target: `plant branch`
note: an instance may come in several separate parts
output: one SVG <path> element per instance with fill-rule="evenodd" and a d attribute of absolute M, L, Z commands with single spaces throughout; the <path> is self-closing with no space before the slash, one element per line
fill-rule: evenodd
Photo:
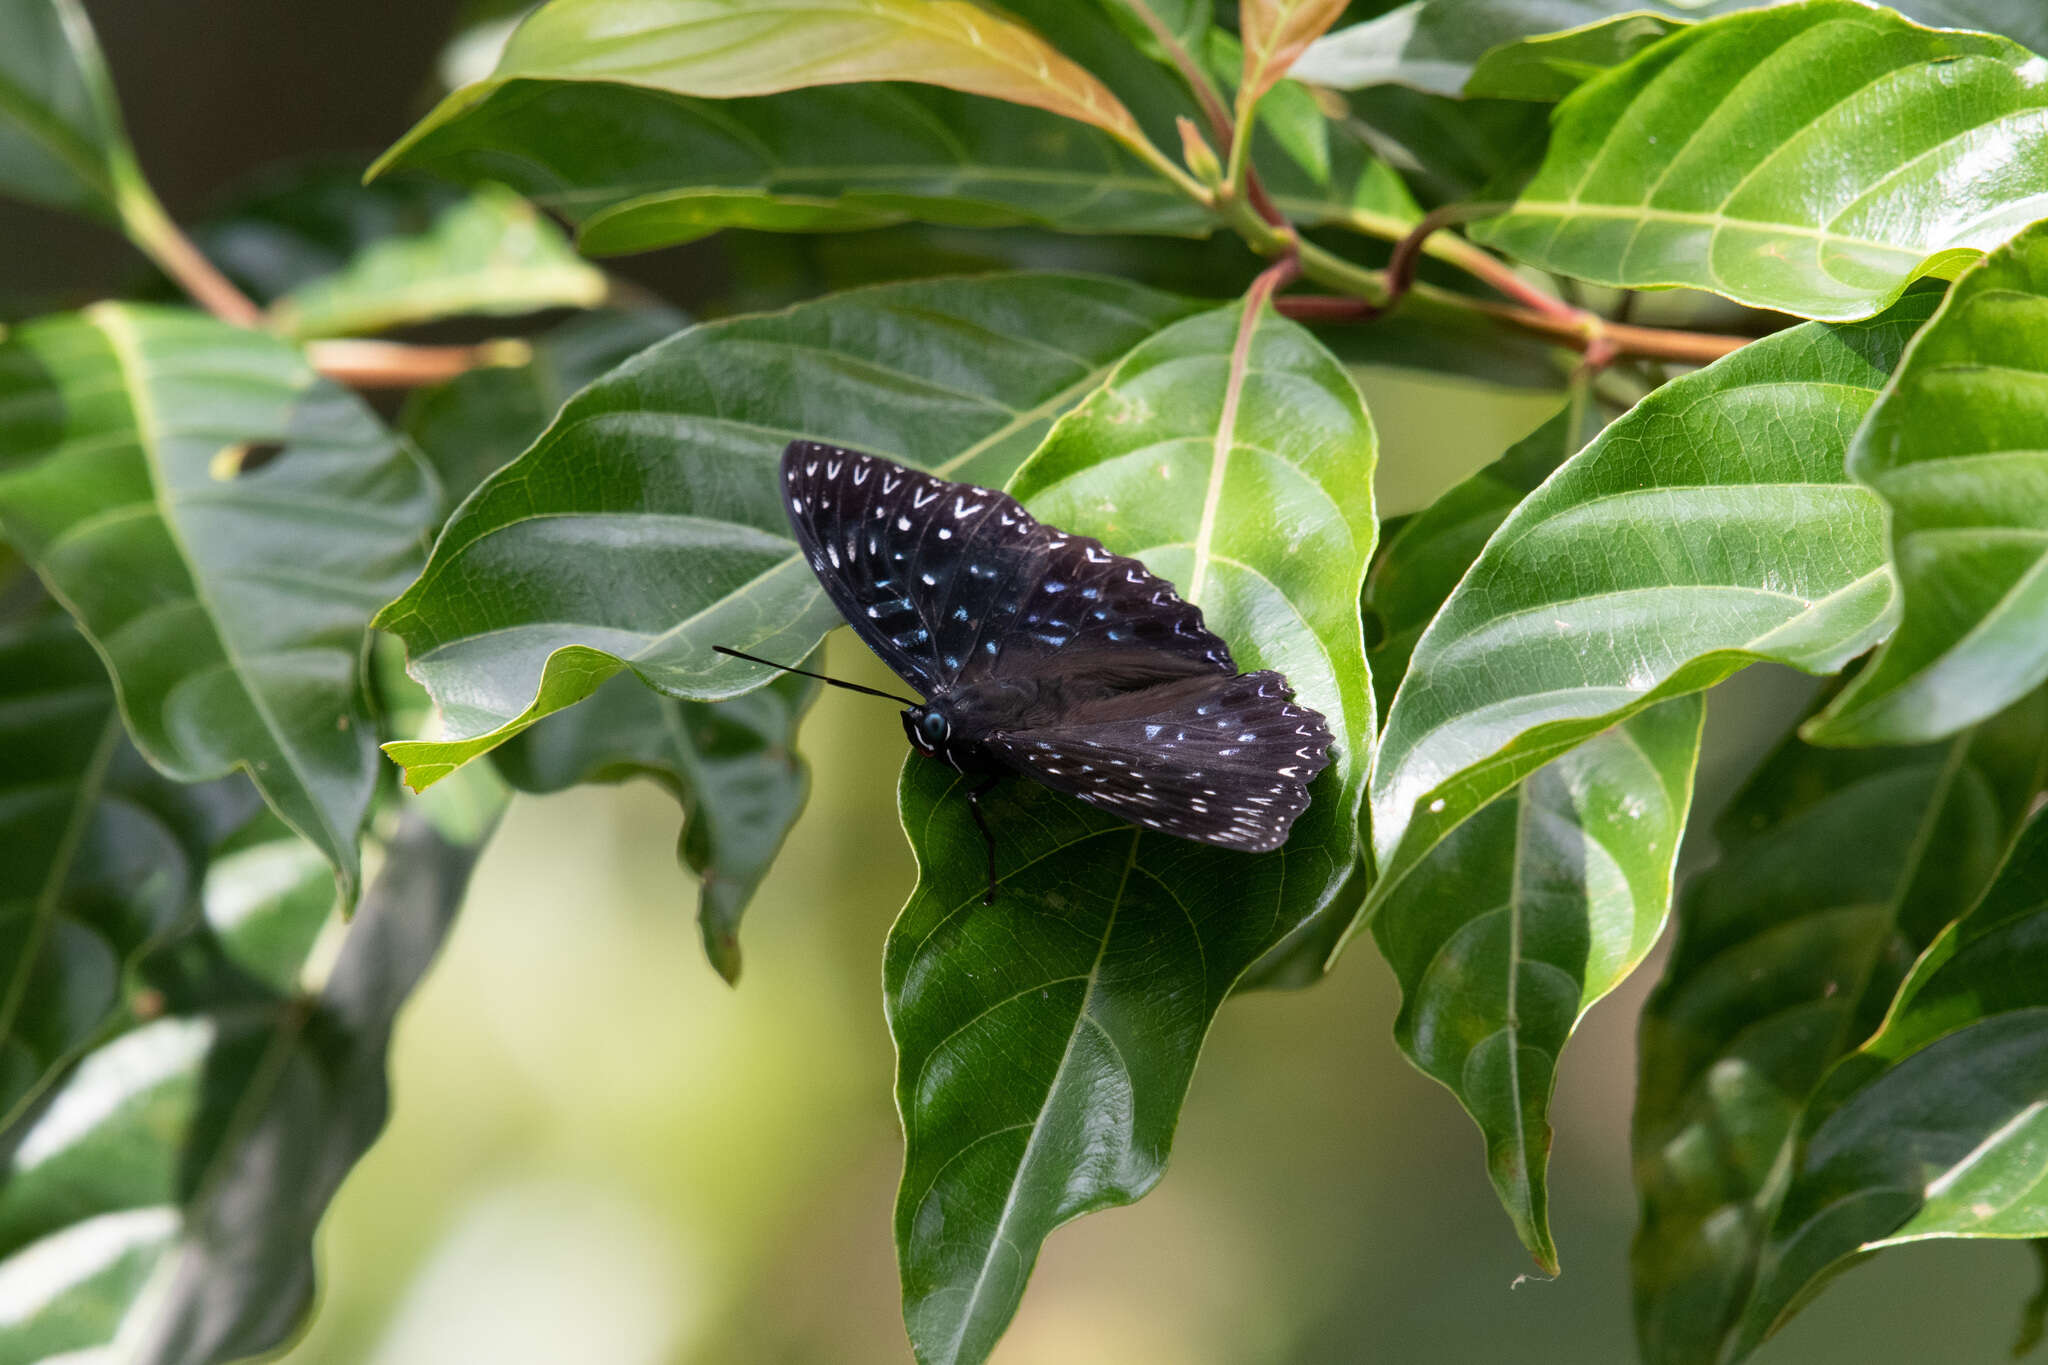
<path fill-rule="evenodd" d="M 1749 338 L 1645 327 L 1610 321 L 1587 309 L 1575 308 L 1523 281 L 1504 263 L 1465 243 L 1447 256 L 1441 249 L 1429 253 L 1462 265 L 1458 257 L 1470 257 L 1469 271 L 1519 302 L 1505 305 L 1414 282 L 1415 269 L 1431 238 L 1463 210 L 1442 210 L 1428 215 L 1400 238 L 1388 270 L 1381 272 L 1359 266 L 1267 222 L 1241 202 L 1225 199 L 1217 205 L 1220 213 L 1256 252 L 1276 258 L 1284 253 L 1297 257 L 1301 275 L 1340 292 L 1342 296 L 1295 295 L 1275 300 L 1275 305 L 1286 317 L 1318 321 L 1366 321 L 1389 310 L 1411 292 L 1440 305 L 1484 314 L 1514 328 L 1565 344 L 1585 356 L 1588 368 L 1598 371 L 1621 356 L 1636 356 L 1702 366 L 1746 344 Z"/>
<path fill-rule="evenodd" d="M 1623 355 L 1705 366 L 1748 343 L 1747 337 L 1610 323 L 1590 314 L 1565 318 L 1419 285 L 1410 291 L 1445 306 L 1482 313 L 1514 328 L 1565 345 L 1604 365 Z M 1385 305 L 1356 296 L 1292 295 L 1275 300 L 1275 306 L 1284 315 L 1303 321 L 1364 323 L 1386 311 Z M 1304 274 L 1316 275 L 1304 258 Z"/>
<path fill-rule="evenodd" d="M 308 342 L 305 349 L 313 366 L 324 376 L 357 389 L 410 388 L 445 382 L 477 368 L 514 367 L 531 362 L 531 344 L 517 339 L 502 339 L 470 345 L 416 345 L 372 339 L 331 339 Z"/>
<path fill-rule="evenodd" d="M 123 226 L 131 241 L 171 278 L 195 303 L 220 320 L 237 326 L 254 327 L 262 320 L 262 310 L 214 266 L 171 219 L 151 191 L 139 182 L 124 186 L 117 202 Z"/>
<path fill-rule="evenodd" d="M 1246 200 L 1269 224 L 1285 225 L 1288 220 L 1269 195 L 1249 161 L 1248 146 L 1241 148 L 1233 117 L 1219 87 L 1153 10 L 1147 0 L 1125 0 L 1126 7 L 1134 13 L 1158 42 L 1195 97 L 1211 133 L 1229 160 L 1221 194 Z"/>

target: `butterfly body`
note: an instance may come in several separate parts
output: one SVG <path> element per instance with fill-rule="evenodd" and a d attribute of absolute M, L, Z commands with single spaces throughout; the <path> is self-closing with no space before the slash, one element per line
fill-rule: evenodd
<path fill-rule="evenodd" d="M 1201 612 L 1136 560 L 1113 554 L 1095 540 L 1041 524 L 1006 493 L 944 480 L 868 454 L 799 441 L 785 449 L 781 469 L 785 504 L 799 545 L 840 613 L 871 648 L 927 700 L 904 711 L 905 733 L 916 750 L 984 782 L 972 791 L 976 821 L 982 820 L 978 798 L 1004 774 L 1025 776 L 1149 829 L 1250 852 L 1276 848 L 1308 802 L 1307 783 L 1327 765 L 1331 736 L 1323 716 L 1296 703 L 1285 677 L 1270 671 L 1239 674 L 1226 644 L 1203 625 Z"/>

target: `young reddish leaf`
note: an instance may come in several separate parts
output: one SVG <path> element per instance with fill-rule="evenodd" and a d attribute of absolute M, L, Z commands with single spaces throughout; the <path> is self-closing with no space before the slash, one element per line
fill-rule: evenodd
<path fill-rule="evenodd" d="M 1345 0 L 1249 0 L 1240 8 L 1245 54 L 1242 82 L 1237 96 L 1240 119 L 1277 83 L 1307 47 L 1333 25 L 1346 9 Z"/>
<path fill-rule="evenodd" d="M 610 81 L 711 99 L 756 96 L 808 87 L 884 81 L 932 84 L 1042 109 L 1102 129 L 1155 161 L 1160 159 L 1130 112 L 1100 80 L 1032 32 L 961 0 L 652 0 L 624 9 L 605 0 L 559 0 L 539 10 L 515 32 L 491 77 L 455 92 L 382 158 L 372 173 L 389 165 L 417 141 L 480 102 L 509 81 L 524 79 Z"/>

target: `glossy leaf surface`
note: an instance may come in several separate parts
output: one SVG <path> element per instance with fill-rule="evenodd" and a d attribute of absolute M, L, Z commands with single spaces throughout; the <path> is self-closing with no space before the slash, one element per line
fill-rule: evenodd
<path fill-rule="evenodd" d="M 1101 129 L 1125 144 L 1143 144 L 1143 134 L 1133 116 L 1095 76 L 1028 30 L 961 0 L 652 0 L 624 11 L 601 0 L 552 0 L 515 30 L 491 79 L 455 92 L 379 164 L 389 164 L 408 145 L 513 79 L 615 81 L 712 100 L 766 94 L 808 87 L 882 81 L 927 83 L 1038 108 Z"/>
<path fill-rule="evenodd" d="M 281 817 L 324 851 L 351 892 L 357 869 L 356 840 L 380 762 L 359 672 L 369 616 L 414 575 L 439 500 L 430 472 L 358 399 L 315 375 L 297 352 L 272 338 L 181 311 L 106 305 L 18 328 L 0 354 L 0 527 L 80 621 L 111 669 L 129 729 L 144 754 L 171 778 L 194 782 L 244 767 Z"/>
<path fill-rule="evenodd" d="M 383 239 L 365 247 L 336 273 L 305 283 L 272 306 L 272 321 L 285 332 L 299 338 L 359 335 L 455 316 L 528 313 L 554 307 L 591 307 L 603 301 L 609 287 L 602 273 L 579 258 L 557 228 L 511 191 L 487 184 L 447 206 L 420 232 Z"/>
<path fill-rule="evenodd" d="M 857 230 L 914 220 L 969 227 L 1032 225 L 1071 231 L 1200 235 L 1213 230 L 1212 217 L 1118 140 L 1097 128 L 1035 108 L 926 85 L 879 82 L 806 88 L 750 98 L 684 98 L 657 84 L 519 78 L 410 138 L 391 160 L 464 181 L 500 178 L 581 224 L 584 248 L 611 253 L 679 243 L 732 226 L 801 232 Z M 1154 140 L 1175 138 L 1175 118 L 1199 114 L 1190 94 L 1169 70 L 1134 47 L 1128 29 L 1143 29 L 1121 0 L 1098 6 L 1022 1 L 1006 7 L 1112 88 Z M 1262 144 L 1260 160 L 1276 202 L 1300 222 L 1337 222 L 1356 212 L 1406 220 L 1417 212 L 1397 179 L 1341 126 L 1325 125 L 1322 154 L 1304 162 Z"/>
<path fill-rule="evenodd" d="M 1203 607 L 1206 623 L 1229 642 L 1240 668 L 1277 667 L 1330 722 L 1341 747 L 1284 849 L 1252 856 L 1143 831 L 1021 779 L 986 798 L 1002 882 L 996 904 L 983 907 L 982 851 L 956 773 L 913 757 L 902 779 L 902 813 L 921 867 L 919 885 L 888 940 L 885 976 L 908 1149 L 896 1220 L 908 1329 L 923 1362 L 981 1361 L 1015 1309 L 1044 1236 L 1081 1213 L 1138 1199 L 1161 1175 L 1191 1070 L 1212 1016 L 1241 973 L 1337 895 L 1357 856 L 1356 814 L 1373 719 L 1354 605 L 1376 529 L 1370 501 L 1373 429 L 1344 369 L 1300 329 L 1266 313 L 1233 367 L 1243 309 L 1233 306 L 1185 320 L 1136 348 L 1097 394 L 1062 423 L 1010 485 L 1038 517 L 1137 556 Z"/>
<path fill-rule="evenodd" d="M 406 146 L 401 163 L 464 181 L 496 176 L 580 223 L 584 249 L 610 254 L 681 243 L 730 227 L 788 231 L 849 231 L 915 220 L 966 227 L 1029 225 L 1072 231 L 1203 235 L 1214 228 L 1209 214 L 1104 132 L 1042 111 L 927 86 L 884 83 L 810 89 L 753 98 L 713 101 L 609 83 L 517 81 Z M 1397 180 L 1355 140 L 1335 133 L 1324 163 L 1310 168 L 1272 157 L 1275 200 L 1301 222 L 1336 221 L 1355 209 L 1399 218 L 1415 212 Z"/>
<path fill-rule="evenodd" d="M 1704 705 L 1694 696 L 1675 698 L 1632 716 L 1534 772 L 1452 831 L 1386 897 L 1371 920 L 1373 934 L 1404 990 L 1395 1039 L 1419 1068 L 1451 1090 L 1482 1130 L 1493 1184 L 1521 1239 L 1546 1273 L 1558 1272 L 1558 1254 L 1549 1228 L 1546 1171 L 1552 1139 L 1547 1110 L 1561 1052 L 1584 1012 L 1630 975 L 1657 940 L 1670 908 L 1674 867 L 1690 804 Z"/>
<path fill-rule="evenodd" d="M 2048 200 L 2048 88 L 2034 54 L 2002 38 L 1921 29 L 1891 12 L 1843 0 L 1807 2 L 1726 16 L 1674 33 L 1559 104 L 1545 161 L 1502 216 L 1474 225 L 1474 237 L 1538 268 L 1621 287 L 1691 286 L 1747 303 L 1815 318 L 1852 319 L 1877 312 L 1921 275 L 1952 276 L 1980 252 L 1995 247 L 2039 216 Z M 1874 126 L 1895 130 L 1892 138 L 1872 139 Z"/>
<path fill-rule="evenodd" d="M 1822 743 L 1918 742 L 1961 729 L 2048 680 L 2048 226 L 2035 226 L 1965 273 L 1911 348 L 1850 451 L 1850 471 L 1879 493 L 1891 510 L 1890 549 L 1902 592 L 1901 627 L 1808 734 Z"/>
<path fill-rule="evenodd" d="M 1468 96 L 1551 102 L 1563 99 L 1587 80 L 1623 63 L 1637 52 L 1681 27 L 1680 22 L 1659 13 L 1635 11 L 1555 33 L 1541 34 L 1488 49 L 1474 64 L 1461 89 Z"/>
<path fill-rule="evenodd" d="M 1788 740 L 1764 765 L 1717 823 L 1721 861 L 1691 884 L 1682 902 L 1675 948 L 1643 1015 L 1634 1143 L 1643 1217 L 1631 1256 L 1638 1337 L 1649 1365 L 1699 1365 L 1725 1359 L 1752 1292 L 1763 1240 L 1783 1191 L 1782 1170 L 1802 1112 L 1823 1073 L 1876 1029 L 1915 956 L 1984 889 L 2039 790 L 2048 760 L 2048 698 L 2038 696 L 1944 744 L 1905 749 L 1827 750 Z"/>
<path fill-rule="evenodd" d="M 571 318 L 533 340 L 531 362 L 521 366 L 491 366 L 474 369 L 442 385 L 413 392 L 398 423 L 437 471 L 450 510 L 490 475 L 512 461 L 540 435 L 575 393 L 639 352 L 675 334 L 687 324 L 682 315 L 667 309 L 596 311 Z"/>
<path fill-rule="evenodd" d="M 1410 656 L 1425 630 L 1505 518 L 1566 459 L 1584 447 L 1603 425 L 1598 407 L 1579 389 L 1567 406 L 1499 458 L 1443 494 L 1427 508 L 1408 519 L 1384 546 L 1371 569 L 1362 600 L 1380 712 L 1384 715 L 1408 669 Z"/>
<path fill-rule="evenodd" d="M 221 915 L 182 940 L 159 973 L 161 1017 L 122 1034 L 87 1056 L 7 1144 L 0 1194 L 0 1293 L 15 1310 L 0 1327 L 0 1359 L 25 1362 L 102 1348 L 138 1365 L 209 1365 L 275 1350 L 297 1329 L 313 1297 L 312 1235 L 336 1187 L 381 1130 L 388 1107 L 384 1062 L 394 1016 L 432 959 L 453 918 L 476 851 L 447 842 L 422 816 L 402 824 L 385 869 L 367 892 L 325 983 L 304 981 L 297 966 L 282 983 L 245 966 L 251 922 L 296 941 L 300 962 L 326 906 L 265 885 L 266 872 L 230 862 L 224 870 L 245 886 L 209 887 L 209 911 Z"/>
<path fill-rule="evenodd" d="M 53 614 L 0 628 L 0 1133 L 10 1132 L 25 1111 L 116 1019 L 125 1006 L 135 963 L 198 914 L 200 881 L 214 844 L 260 809 L 254 791 L 240 777 L 188 788 L 167 782 L 146 765 L 124 739 L 111 685 L 99 660 L 68 619 Z"/>
<path fill-rule="evenodd" d="M 1385 895 L 1432 846 L 1492 798 L 1550 759 L 1658 700 L 1711 686 L 1753 660 L 1771 660 L 1818 673 L 1833 671 L 1880 639 L 1893 622 L 1893 589 L 1882 551 L 1881 507 L 1844 468 L 1847 444 L 1931 303 L 1916 295 L 1879 320 L 1847 326 L 1806 325 L 1759 341 L 1658 391 L 1611 426 L 1508 517 L 1420 641 L 1387 721 L 1373 777 L 1373 835 Z"/>
<path fill-rule="evenodd" d="M 547 714 L 579 700 L 626 666 L 659 691 L 700 701 L 734 695 L 759 682 L 761 669 L 711 653 L 715 643 L 782 660 L 805 657 L 837 620 L 792 541 L 774 473 L 783 445 L 799 437 L 854 447 L 971 481 L 1000 485 L 1061 414 L 1093 389 L 1132 346 L 1194 308 L 1193 303 L 1109 280 L 1047 274 L 916 283 L 849 292 L 779 314 L 699 326 L 640 355 L 578 395 L 528 453 L 487 481 L 449 522 L 424 573 L 378 620 L 407 641 L 409 668 L 442 709 L 443 739 L 391 745 L 415 786 L 430 782 Z"/>
<path fill-rule="evenodd" d="M 668 790 L 685 811 L 677 856 L 700 880 L 698 918 L 706 953 L 719 975 L 736 984 L 740 972 L 739 920 L 800 812 L 809 790 L 808 768 L 794 750 L 795 731 L 819 686 L 797 675 L 783 675 L 764 688 L 718 703 L 683 702 L 654 692 L 630 677 L 613 678 L 584 704 L 549 718 L 505 744 L 494 756 L 499 770 L 520 791 L 553 792 L 584 782 L 617 782 L 644 775 Z"/>
<path fill-rule="evenodd" d="M 1679 698 L 1645 711 L 1539 769 L 1454 831 L 1408 874 L 1371 920 L 1375 938 L 1402 985 L 1403 1003 L 1394 1036 L 1413 1062 L 1452 1091 L 1482 1128 L 1495 1188 L 1525 1245 L 1549 1273 L 1558 1269 L 1547 1216 L 1548 1103 L 1559 1055 L 1582 1013 L 1629 974 L 1656 940 L 1669 909 L 1673 868 L 1690 803 L 1702 712 L 1698 698 Z M 1367 619 L 1380 639 L 1368 655 L 1383 696 L 1398 682 L 1417 638 L 1512 508 L 1599 429 L 1598 410 L 1580 395 L 1553 419 L 1403 525 L 1374 566 L 1364 596 Z"/>
<path fill-rule="evenodd" d="M 133 160 L 103 60 L 82 7 L 74 0 L 0 0 L 0 193 L 112 221 L 119 217 L 118 203 L 136 178 Z"/>
<path fill-rule="evenodd" d="M 1486 94 L 1493 90 L 1467 89 L 1476 69 L 1486 64 L 1499 74 L 1513 72 L 1518 82 L 1558 83 L 1598 59 L 1610 65 L 1692 16 L 1744 7 L 1751 0 L 1706 0 L 1705 4 L 1619 3 L 1614 0 L 1410 0 L 1377 17 L 1339 30 L 1314 44 L 1295 66 L 1299 78 L 1335 88 L 1353 90 L 1392 83 L 1439 95 Z M 1530 93 L 1512 97 L 1551 99 L 1557 95 Z"/>
<path fill-rule="evenodd" d="M 1346 90 L 1391 82 L 1442 95 L 1494 95 L 1517 99 L 1555 100 L 1684 23 L 1765 6 L 1773 0 L 1412 0 L 1377 17 L 1348 27 L 1317 42 L 1295 67 L 1299 77 Z M 1907 0 L 1891 7 L 1922 25 L 1999 33 L 2035 51 L 2048 50 L 2048 11 L 2000 0 Z"/>
<path fill-rule="evenodd" d="M 1750 1348 L 1797 1307 L 1807 1292 L 1850 1259 L 1886 1245 L 1935 1237 L 2033 1238 L 2048 1235 L 2048 1186 L 2042 1154 L 2048 1143 L 2048 927 L 2048 821 L 2036 815 L 1980 903 L 1936 940 L 1912 971 L 1878 1034 L 1828 1074 L 1802 1120 L 1787 1188 L 1768 1236 L 1755 1293 L 1745 1313 L 1737 1349 Z"/>
<path fill-rule="evenodd" d="M 613 254 L 684 242 L 733 226 L 783 231 L 849 231 L 914 220 L 971 227 L 1029 223 L 1075 231 L 1150 231 L 1194 235 L 1208 230 L 1208 214 L 1106 133 L 1044 111 L 929 86 L 877 83 L 809 89 L 744 99 L 706 100 L 617 84 L 523 80 L 511 83 L 407 146 L 401 164 L 467 180 L 494 173 L 579 221 L 584 249 Z"/>

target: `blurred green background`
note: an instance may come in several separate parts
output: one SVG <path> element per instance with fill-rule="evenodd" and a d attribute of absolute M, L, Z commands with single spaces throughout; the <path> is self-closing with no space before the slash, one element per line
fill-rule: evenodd
<path fill-rule="evenodd" d="M 881 941 L 914 876 L 892 803 L 904 743 L 893 715 L 869 699 L 828 692 L 803 728 L 815 796 L 746 921 L 743 984 L 728 990 L 703 961 L 692 919 L 696 890 L 674 864 L 675 807 L 649 783 L 518 800 L 490 850 L 448 950 L 401 1021 L 395 1056 L 392 1127 L 342 1190 L 320 1237 L 323 1304 L 292 1365 L 860 1365 L 909 1359 L 897 1313 L 888 1215 L 901 1152 L 880 986 Z M 1169 1178 L 1138 1207 L 1090 1217 L 1052 1237 L 998 1365 L 1277 1365 L 1281 1362 L 1623 1362 L 1633 1359 L 1626 1281 L 1634 1014 L 1660 959 L 1593 1013 L 1562 1063 L 1553 1209 L 1567 1273 L 1536 1279 L 1486 1184 L 1479 1139 L 1450 1098 L 1402 1063 L 1389 1038 L 1397 1000 L 1392 978 L 1363 939 L 1317 989 L 1237 1000 L 1222 1013 L 1185 1110 Z M 456 16 L 456 0 L 368 0 L 348 5 L 211 0 L 148 6 L 89 0 L 145 162 L 175 214 L 190 221 L 274 158 L 374 153 L 416 113 Z M 1765 1365 L 2001 1361 L 2033 1279 L 2025 1253 L 1995 1244 L 1939 1243 L 1889 1254 L 1846 1276 L 1756 1358 Z M 1381 369 L 1360 372 L 1382 433 L 1382 510 L 1409 511 L 1540 422 L 1557 398 Z M 876 233 L 786 252 L 773 244 L 712 242 L 625 263 L 633 279 L 699 312 L 783 300 L 828 275 L 888 274 L 892 260 L 942 258 L 963 241 Z M 0 318 L 123 291 L 142 274 L 117 239 L 52 215 L 0 204 Z M 1809 685 L 1757 673 L 1715 695 L 1698 825 L 1788 722 Z M 1009 246 L 1040 266 L 1101 262 L 1103 244 L 1019 236 Z M 880 683 L 878 664 L 842 631 L 828 648 L 834 670 Z"/>

